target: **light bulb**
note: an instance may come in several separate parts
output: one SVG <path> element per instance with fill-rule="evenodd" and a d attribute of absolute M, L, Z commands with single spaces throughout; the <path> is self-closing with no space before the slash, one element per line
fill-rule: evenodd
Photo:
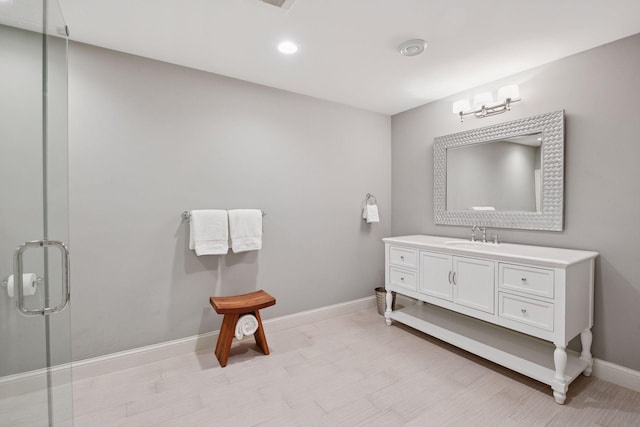
<path fill-rule="evenodd" d="M 493 102 L 493 98 L 491 92 L 483 92 L 485 93 L 480 93 L 474 96 L 474 107 L 476 108 L 480 108 L 489 104 Z"/>
<path fill-rule="evenodd" d="M 509 98 L 512 100 L 519 98 L 520 94 L 519 93 L 519 89 L 518 85 L 514 84 L 512 85 L 504 86 L 498 90 L 498 98 L 500 101 L 504 101 Z"/>
<path fill-rule="evenodd" d="M 453 103 L 453 112 L 454 114 L 458 114 L 461 112 L 465 112 L 469 110 L 470 110 L 470 104 L 468 99 L 463 99 L 465 100 L 460 100 Z"/>

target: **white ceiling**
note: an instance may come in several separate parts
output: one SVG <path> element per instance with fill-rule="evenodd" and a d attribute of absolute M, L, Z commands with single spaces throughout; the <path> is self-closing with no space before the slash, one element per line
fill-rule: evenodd
<path fill-rule="evenodd" d="M 73 40 L 215 73 L 386 114 L 394 114 L 461 91 L 612 41 L 640 32 L 640 0 L 297 0 L 288 12 L 256 0 L 59 0 Z M 420 57 L 403 57 L 396 50 L 399 43 L 412 38 L 424 38 L 429 46 Z M 297 54 L 288 57 L 276 51 L 276 45 L 283 39 L 294 40 L 300 47 Z"/>

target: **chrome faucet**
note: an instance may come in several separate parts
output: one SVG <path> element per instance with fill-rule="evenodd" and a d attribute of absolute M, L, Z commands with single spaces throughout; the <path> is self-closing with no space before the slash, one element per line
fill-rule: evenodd
<path fill-rule="evenodd" d="M 473 225 L 472 228 L 471 232 L 470 241 L 475 242 L 476 240 L 475 231 L 481 231 L 482 233 L 482 240 L 480 240 L 484 243 L 487 243 L 486 228 L 487 227 L 481 227 L 477 225 Z"/>
<path fill-rule="evenodd" d="M 476 240 L 475 231 L 480 229 L 478 225 L 473 225 L 472 228 L 471 232 L 470 241 L 475 242 Z"/>

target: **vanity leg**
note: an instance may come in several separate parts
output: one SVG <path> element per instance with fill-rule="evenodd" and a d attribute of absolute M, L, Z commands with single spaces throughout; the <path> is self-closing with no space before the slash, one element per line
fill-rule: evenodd
<path fill-rule="evenodd" d="M 391 316 L 392 310 L 393 298 L 392 291 L 388 290 L 387 289 L 386 296 L 386 300 L 385 321 L 386 323 L 389 327 L 392 323 Z"/>
<path fill-rule="evenodd" d="M 557 404 L 564 404 L 566 397 L 567 383 L 566 385 L 565 371 L 567 363 L 567 355 L 565 349 L 567 347 L 556 344 L 556 348 L 554 354 L 555 373 L 554 378 L 559 384 L 556 386 L 552 386 L 554 397 Z"/>
<path fill-rule="evenodd" d="M 592 336 L 590 329 L 586 329 L 581 333 L 581 337 L 582 351 L 580 357 L 580 359 L 587 361 L 588 365 L 586 369 L 582 372 L 586 376 L 591 376 L 592 372 L 593 364 L 593 360 L 591 352 Z"/>

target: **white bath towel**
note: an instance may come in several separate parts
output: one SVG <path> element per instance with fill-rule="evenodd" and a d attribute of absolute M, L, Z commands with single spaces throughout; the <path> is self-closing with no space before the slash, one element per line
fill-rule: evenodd
<path fill-rule="evenodd" d="M 228 241 L 229 232 L 227 211 L 223 210 L 192 210 L 190 220 L 190 239 L 189 248 L 195 251 L 197 256 L 206 255 L 217 255 L 226 254 L 229 248 Z"/>
<path fill-rule="evenodd" d="M 228 211 L 229 215 L 229 220 L 231 239 L 231 246 L 234 253 L 256 250 L 262 249 L 262 211 L 257 209 L 237 209 Z"/>
<path fill-rule="evenodd" d="M 379 222 L 379 214 L 377 205 L 366 204 L 363 210 L 363 217 L 366 221 L 368 223 L 375 223 Z"/>

